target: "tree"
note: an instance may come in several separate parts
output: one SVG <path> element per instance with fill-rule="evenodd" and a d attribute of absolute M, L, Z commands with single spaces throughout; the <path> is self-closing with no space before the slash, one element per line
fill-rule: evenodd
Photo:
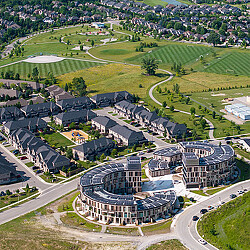
<path fill-rule="evenodd" d="M 214 120 L 216 116 L 216 112 L 214 111 L 213 110 L 212 115 L 212 116 Z"/>
<path fill-rule="evenodd" d="M 191 107 L 190 110 L 191 115 L 194 115 L 195 113 L 196 112 L 194 107 Z"/>
<path fill-rule="evenodd" d="M 67 93 L 68 91 L 68 84 L 66 82 L 64 89 Z"/>
<path fill-rule="evenodd" d="M 67 149 L 66 153 L 66 157 L 70 159 L 74 158 L 73 157 L 72 149 Z"/>
<path fill-rule="evenodd" d="M 66 173 L 67 171 L 67 169 L 64 165 L 62 168 L 62 171 Z"/>
<path fill-rule="evenodd" d="M 173 91 L 178 94 L 180 89 L 180 87 L 177 83 L 173 85 Z"/>
<path fill-rule="evenodd" d="M 7 196 L 11 195 L 11 194 L 10 190 L 6 190 L 6 194 Z"/>
<path fill-rule="evenodd" d="M 162 107 L 163 106 L 165 109 L 167 105 L 166 101 L 163 101 Z"/>
<path fill-rule="evenodd" d="M 205 119 L 203 117 L 200 121 L 200 122 L 202 129 L 205 129 L 207 123 Z"/>
<path fill-rule="evenodd" d="M 155 73 L 158 68 L 158 63 L 157 63 L 155 58 L 144 58 L 142 61 L 142 67 L 141 65 L 142 70 L 145 70 L 148 76 L 149 75 L 155 75 Z"/>
<path fill-rule="evenodd" d="M 174 106 L 172 104 L 170 107 L 170 111 L 173 112 L 174 110 Z"/>
<path fill-rule="evenodd" d="M 76 126 L 74 122 L 73 122 L 69 125 L 69 129 L 74 129 Z"/>
<path fill-rule="evenodd" d="M 94 44 L 94 40 L 91 41 L 91 45 L 93 48 Z"/>
<path fill-rule="evenodd" d="M 87 87 L 85 83 L 85 80 L 81 77 L 78 78 L 74 77 L 72 81 L 72 84 L 74 88 L 74 91 L 80 95 L 80 96 L 84 96 L 86 95 L 86 91 Z"/>
<path fill-rule="evenodd" d="M 29 105 L 33 105 L 33 100 L 30 100 Z"/>
<path fill-rule="evenodd" d="M 106 157 L 104 153 L 100 156 L 100 161 L 103 162 L 104 161 Z"/>
<path fill-rule="evenodd" d="M 213 45 L 214 46 L 219 43 L 220 43 L 220 35 L 216 33 L 211 33 L 207 38 L 207 40 L 205 40 L 209 43 L 212 43 Z"/>
<path fill-rule="evenodd" d="M 33 68 L 32 72 L 32 76 L 34 79 L 38 77 L 39 73 L 38 68 L 36 67 L 34 68 Z"/>
<path fill-rule="evenodd" d="M 114 158 L 117 154 L 117 152 L 118 154 L 117 149 L 113 149 L 111 153 L 111 156 Z"/>

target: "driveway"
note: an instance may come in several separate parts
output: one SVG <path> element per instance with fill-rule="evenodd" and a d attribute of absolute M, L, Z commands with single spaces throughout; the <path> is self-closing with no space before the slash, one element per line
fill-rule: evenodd
<path fill-rule="evenodd" d="M 9 161 L 11 165 L 16 166 L 16 169 L 18 173 L 22 176 L 23 180 L 23 182 L 13 183 L 15 184 L 1 185 L 0 187 L 0 191 L 5 191 L 8 189 L 11 191 L 19 189 L 22 187 L 25 187 L 28 183 L 29 185 L 30 186 L 35 186 L 41 190 L 43 190 L 51 186 L 51 184 L 46 183 L 42 181 L 33 173 L 31 169 L 28 172 L 27 166 L 24 166 L 24 162 L 27 162 L 27 160 L 22 161 L 8 151 L 12 149 L 11 146 L 6 148 L 1 144 L 0 145 L 0 153 Z"/>
<path fill-rule="evenodd" d="M 166 147 L 170 147 L 174 145 L 167 143 L 160 139 L 159 139 L 155 136 L 149 134 L 149 133 L 141 131 L 140 128 L 142 127 L 135 127 L 125 122 L 121 119 L 118 118 L 122 116 L 117 115 L 115 116 L 111 116 L 113 115 L 107 112 L 109 112 L 113 111 L 113 108 L 109 107 L 107 107 L 100 110 L 96 110 L 95 112 L 100 116 L 106 116 L 112 119 L 118 123 L 120 125 L 124 126 L 124 125 L 133 130 L 139 132 L 143 132 L 144 135 L 146 139 L 147 139 L 154 142 L 157 148 Z"/>

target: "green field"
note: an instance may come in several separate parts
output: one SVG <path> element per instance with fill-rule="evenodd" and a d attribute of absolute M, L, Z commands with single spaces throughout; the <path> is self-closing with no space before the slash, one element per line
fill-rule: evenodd
<path fill-rule="evenodd" d="M 74 143 L 69 140 L 59 133 L 52 133 L 50 134 L 43 134 L 42 137 L 47 141 L 50 146 L 58 148 L 61 146 L 63 147 L 68 146 L 74 145 Z"/>
<path fill-rule="evenodd" d="M 166 75 L 149 76 L 143 75 L 140 67 L 121 64 L 102 64 L 104 65 L 89 68 L 87 69 L 62 75 L 58 77 L 59 82 L 62 87 L 66 82 L 71 82 L 74 77 L 83 77 L 88 87 L 88 91 L 93 95 L 101 93 L 126 90 L 133 94 L 137 94 L 141 97 L 145 97 L 147 94 L 148 88 L 153 84 L 166 78 Z M 139 84 L 142 84 L 140 89 Z"/>
<path fill-rule="evenodd" d="M 69 72 L 73 72 L 78 70 L 96 66 L 101 64 L 95 62 L 78 60 L 69 59 L 65 59 L 65 60 L 57 62 L 51 63 L 34 63 L 22 62 L 18 63 L 8 66 L 0 68 L 0 72 L 12 71 L 15 73 L 19 72 L 18 73 L 20 74 L 20 78 L 25 79 L 26 79 L 28 74 L 32 74 L 32 72 L 33 68 L 37 67 L 38 68 L 40 77 L 46 77 L 49 72 L 53 72 L 54 76 L 58 76 Z"/>
<path fill-rule="evenodd" d="M 155 234 L 169 233 L 170 232 L 171 222 L 172 224 L 172 219 L 170 219 L 166 220 L 166 221 L 151 225 L 147 226 L 145 226 L 141 228 L 144 234 L 145 235 L 147 236 Z"/>
<path fill-rule="evenodd" d="M 221 58 L 219 56 L 218 58 L 211 61 L 209 65 L 203 70 L 206 72 L 210 72 L 220 74 L 230 74 L 245 75 L 250 76 L 250 72 L 249 68 L 250 62 L 250 53 L 239 53 L 235 52 L 237 53 L 228 53 L 224 54 Z"/>
<path fill-rule="evenodd" d="M 212 48 L 203 46 L 186 45 L 180 44 L 170 44 L 163 47 L 159 47 L 158 49 L 154 49 L 151 53 L 144 53 L 134 57 L 133 57 L 127 60 L 130 62 L 139 63 L 141 62 L 143 58 L 156 58 L 160 64 L 171 65 L 175 62 L 179 64 L 185 65 L 190 64 L 195 62 L 200 59 L 198 58 L 202 55 L 205 57 L 210 54 L 213 50 Z"/>
<path fill-rule="evenodd" d="M 200 235 L 204 235 L 205 240 L 212 244 L 219 249 L 223 250 L 226 249 L 245 250 L 249 249 L 250 236 L 249 232 L 250 224 L 250 194 L 249 192 L 245 194 L 226 204 L 214 211 L 205 214 L 202 218 L 198 223 L 198 231 Z"/>

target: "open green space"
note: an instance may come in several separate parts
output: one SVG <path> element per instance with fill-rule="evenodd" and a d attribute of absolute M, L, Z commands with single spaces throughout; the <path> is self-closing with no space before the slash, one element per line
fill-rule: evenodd
<path fill-rule="evenodd" d="M 70 211 L 74 211 L 73 207 L 73 203 L 76 198 L 79 194 L 79 192 L 75 192 L 70 195 L 65 197 L 63 201 L 65 201 L 59 205 L 58 208 L 58 212 Z"/>
<path fill-rule="evenodd" d="M 137 228 L 135 227 L 126 228 L 118 227 L 107 227 L 106 232 L 107 233 L 113 234 L 124 235 L 136 236 L 140 236 L 140 234 Z"/>
<path fill-rule="evenodd" d="M 17 193 L 11 195 L 7 195 L 2 197 L 0 197 L 0 208 L 10 205 L 18 201 L 20 201 L 37 193 L 38 193 L 38 191 L 30 192 L 32 191 L 26 192 L 21 192 L 21 191 L 20 189 L 20 193 L 17 194 Z"/>
<path fill-rule="evenodd" d="M 62 216 L 61 217 L 61 221 L 66 225 L 70 227 L 77 227 L 78 229 L 82 229 L 86 231 L 91 231 L 100 232 L 101 230 L 101 226 L 93 223 L 91 223 L 79 216 L 75 213 L 73 212 L 69 212 Z"/>
<path fill-rule="evenodd" d="M 238 154 L 243 157 L 249 160 L 250 160 L 250 152 L 248 152 L 242 149 L 235 147 L 234 148 L 234 149 L 236 153 L 237 154 Z"/>
<path fill-rule="evenodd" d="M 229 186 L 224 186 L 222 187 L 221 187 L 209 189 L 206 191 L 207 194 L 212 195 L 218 192 L 223 190 Z"/>
<path fill-rule="evenodd" d="M 74 143 L 69 140 L 59 133 L 57 132 L 58 133 L 52 132 L 54 133 L 47 134 L 43 134 L 42 137 L 47 141 L 49 145 L 53 147 L 58 148 L 62 146 L 62 147 L 74 145 Z"/>
<path fill-rule="evenodd" d="M 147 248 L 147 250 L 183 250 L 187 249 L 180 241 L 176 239 L 174 239 L 170 240 L 164 241 L 154 244 Z"/>
<path fill-rule="evenodd" d="M 233 200 L 219 208 L 204 215 L 198 223 L 198 231 L 200 235 L 204 235 L 205 240 L 212 244 L 219 249 L 233 249 L 237 250 L 240 249 L 242 250 L 249 249 L 249 245 L 250 237 L 249 233 L 250 223 L 250 215 L 249 211 L 250 207 L 250 194 L 249 192 Z"/>
<path fill-rule="evenodd" d="M 208 66 L 205 67 L 204 71 L 207 72 L 211 72 L 219 74 L 234 74 L 245 75 L 250 76 L 249 66 L 250 64 L 250 53 L 239 53 L 235 52 L 237 53 L 226 53 L 221 57 L 219 57 L 211 61 Z"/>
<path fill-rule="evenodd" d="M 88 61 L 77 60 L 71 59 L 65 59 L 62 61 L 51 63 L 35 63 L 21 62 L 8 66 L 0 68 L 0 72 L 13 71 L 14 73 L 18 73 L 20 74 L 20 78 L 27 79 L 28 79 L 28 74 L 32 75 L 32 71 L 36 66 L 38 69 L 40 77 L 45 77 L 47 76 L 49 72 L 54 74 L 54 76 L 56 76 L 75 71 L 80 70 L 99 65 L 99 63 Z"/>
<path fill-rule="evenodd" d="M 168 3 L 164 1 L 160 0 L 142 0 L 144 1 L 139 1 L 137 2 L 142 2 L 150 6 L 154 6 L 159 5 L 166 6 Z"/>
<path fill-rule="evenodd" d="M 149 235 L 158 234 L 168 233 L 170 232 L 171 222 L 172 224 L 172 219 L 169 219 L 163 222 L 159 222 L 155 224 L 147 226 L 145 226 L 141 228 L 144 234 L 144 235 L 149 236 Z"/>
<path fill-rule="evenodd" d="M 224 106 L 229 105 L 231 104 L 223 100 L 226 98 L 237 98 L 250 95 L 250 88 L 236 88 L 238 89 L 223 90 L 208 92 L 202 92 L 189 94 L 190 98 L 191 98 L 200 103 L 208 108 L 217 112 L 219 112 L 222 114 L 226 114 L 220 111 L 226 107 Z M 245 82 L 241 82 L 241 81 L 240 77 L 238 80 L 238 84 L 242 83 L 242 85 L 247 83 Z M 250 83 L 250 77 L 249 79 L 249 85 Z M 221 86 L 218 83 L 218 87 Z"/>
<path fill-rule="evenodd" d="M 190 192 L 203 196 L 208 196 L 202 191 L 204 190 L 190 190 Z"/>
<path fill-rule="evenodd" d="M 128 61 L 136 63 L 141 63 L 142 59 L 145 58 L 154 58 L 158 61 L 160 65 L 164 64 L 165 65 L 172 65 L 174 62 L 178 64 L 185 65 L 190 64 L 194 62 L 199 59 L 200 56 L 206 56 L 214 50 L 210 47 L 200 46 L 191 45 L 175 44 L 170 44 L 165 46 L 157 48 L 158 49 L 153 49 L 151 53 L 144 53 L 129 59 Z"/>
<path fill-rule="evenodd" d="M 93 67 L 62 75 L 58 77 L 59 83 L 63 87 L 67 82 L 71 82 L 74 77 L 83 77 L 87 85 L 90 95 L 94 95 L 100 93 L 119 91 L 126 90 L 133 94 L 137 94 L 141 97 L 146 97 L 148 88 L 153 84 L 164 79 L 168 76 L 166 74 L 161 74 L 154 76 L 149 76 L 143 75 L 140 67 L 136 66 L 127 65 L 121 64 L 106 64 L 94 67 Z"/>
<path fill-rule="evenodd" d="M 206 109 L 196 102 L 190 100 L 188 104 L 186 104 L 185 99 L 180 99 L 180 96 L 176 94 L 168 94 L 165 90 L 164 86 L 161 86 L 162 90 L 162 94 L 155 90 L 153 91 L 154 97 L 162 103 L 165 101 L 169 108 L 172 104 L 175 109 L 190 112 L 191 107 L 194 107 L 197 115 L 203 116 L 212 122 L 215 128 L 214 131 L 214 136 L 220 138 L 218 137 L 222 137 L 239 134 L 244 134 L 250 132 L 250 122 L 247 122 L 241 125 L 240 126 L 240 132 L 234 123 L 232 123 L 226 119 L 217 115 L 213 119 L 212 111 L 207 110 L 210 107 L 206 107 Z M 190 115 L 185 115 L 188 117 L 182 120 L 182 124 L 183 122 L 187 123 L 188 128 L 196 130 L 198 136 L 203 131 L 198 122 L 192 120 L 199 119 L 197 118 L 192 119 Z M 168 109 L 165 109 L 164 112 L 167 116 L 172 116 L 174 121 L 178 122 L 178 116 L 181 115 L 179 112 L 172 112 Z M 156 106 L 152 100 L 147 99 L 150 104 Z M 207 96 L 211 95 L 211 92 L 206 92 Z M 243 89 L 239 89 L 239 91 L 243 91 Z M 201 101 L 203 99 L 198 99 Z"/>

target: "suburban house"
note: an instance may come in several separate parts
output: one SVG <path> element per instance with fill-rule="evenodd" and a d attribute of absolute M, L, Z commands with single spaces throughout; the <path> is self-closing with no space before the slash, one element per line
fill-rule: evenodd
<path fill-rule="evenodd" d="M 109 135 L 120 144 L 126 145 L 129 146 L 140 144 L 146 142 L 148 142 L 141 131 L 139 132 L 132 130 L 125 126 L 122 126 L 117 124 L 116 126 L 110 128 L 109 131 Z"/>
<path fill-rule="evenodd" d="M 64 166 L 70 166 L 70 160 L 64 156 L 61 155 L 44 142 L 39 138 L 35 137 L 30 131 L 26 129 L 20 128 L 21 129 L 14 130 L 8 137 L 10 143 L 23 154 L 26 154 L 29 159 L 37 166 L 45 172 L 58 172 Z"/>
<path fill-rule="evenodd" d="M 248 138 L 244 139 L 242 139 L 238 142 L 242 145 L 243 149 L 244 149 L 248 152 L 250 152 L 250 139 Z"/>
<path fill-rule="evenodd" d="M 84 96 L 82 97 L 73 98 L 61 100 L 57 102 L 57 104 L 63 112 L 64 111 L 75 110 L 90 109 L 94 107 L 94 105 L 92 101 L 91 101 L 89 97 Z"/>
<path fill-rule="evenodd" d="M 107 134 L 109 133 L 109 129 L 115 126 L 116 125 L 118 124 L 113 120 L 106 116 L 98 116 L 92 119 L 92 128 L 99 131 L 102 134 Z"/>
<path fill-rule="evenodd" d="M 31 81 L 17 80 L 4 79 L 0 79 L 0 82 L 4 84 L 6 87 L 10 87 L 12 85 L 10 84 L 15 84 L 17 86 L 21 87 L 26 86 L 26 87 L 31 89 L 34 90 L 38 90 L 44 88 L 44 84 L 39 83 Z"/>
<path fill-rule="evenodd" d="M 20 128 L 25 128 L 32 132 L 36 132 L 36 131 L 45 129 L 47 126 L 47 122 L 46 122 L 40 118 L 36 117 L 32 118 L 22 118 L 18 120 L 14 121 L 10 121 L 4 124 L 3 126 L 3 130 L 8 136 L 13 131 Z"/>
<path fill-rule="evenodd" d="M 131 102 L 133 101 L 133 97 L 129 92 L 125 91 L 121 91 L 117 92 L 107 93 L 102 94 L 98 94 L 94 96 L 90 97 L 92 101 L 97 105 L 95 106 L 101 107 L 105 107 L 114 105 L 114 104 L 123 100 L 127 100 Z"/>
<path fill-rule="evenodd" d="M 78 124 L 79 123 L 83 123 L 91 120 L 97 116 L 94 112 L 90 110 L 84 109 L 85 110 L 73 111 L 72 111 L 60 113 L 59 114 L 55 116 L 55 120 L 56 124 L 60 125 L 67 126 L 73 122 Z"/>
<path fill-rule="evenodd" d="M 36 117 L 36 116 L 40 117 L 44 117 L 58 114 L 60 110 L 58 106 L 53 102 L 47 102 L 45 103 L 29 105 L 22 107 L 21 109 L 27 118 L 28 117 Z"/>
<path fill-rule="evenodd" d="M 21 110 L 16 107 L 12 107 L 14 106 L 10 107 L 4 107 L 0 109 L 0 123 L 10 121 L 16 120 L 24 116 L 24 115 L 21 111 Z"/>
<path fill-rule="evenodd" d="M 127 118 L 128 119 L 134 120 L 144 127 L 146 127 L 150 129 L 154 132 L 162 136 L 166 136 L 166 138 L 173 138 L 177 137 L 179 138 L 184 134 L 186 134 L 187 130 L 186 125 L 182 124 L 175 123 L 170 121 L 165 117 L 158 116 L 155 112 L 151 112 L 141 106 L 135 105 L 126 101 L 127 100 L 124 100 L 120 102 L 115 104 L 114 108 L 114 112 Z"/>
<path fill-rule="evenodd" d="M 115 142 L 112 140 L 105 137 L 103 137 L 98 139 L 90 141 L 75 147 L 72 149 L 73 155 L 74 158 L 82 161 L 87 160 L 95 160 L 97 156 L 98 157 L 102 155 L 103 153 L 108 156 L 115 147 Z"/>
<path fill-rule="evenodd" d="M 18 174 L 15 168 L 15 166 L 12 166 L 0 153 L 0 185 L 3 185 L 11 183 L 18 181 L 21 177 L 20 174 Z"/>
<path fill-rule="evenodd" d="M 74 97 L 63 89 L 56 85 L 52 85 L 46 88 L 46 89 L 49 93 L 51 98 L 53 98 L 57 101 L 60 101 L 61 100 L 73 98 Z"/>
<path fill-rule="evenodd" d="M 19 98 L 21 96 L 21 92 L 13 89 L 8 89 L 0 88 L 0 97 L 2 98 L 6 98 L 6 96 L 9 96 L 11 98 Z"/>

